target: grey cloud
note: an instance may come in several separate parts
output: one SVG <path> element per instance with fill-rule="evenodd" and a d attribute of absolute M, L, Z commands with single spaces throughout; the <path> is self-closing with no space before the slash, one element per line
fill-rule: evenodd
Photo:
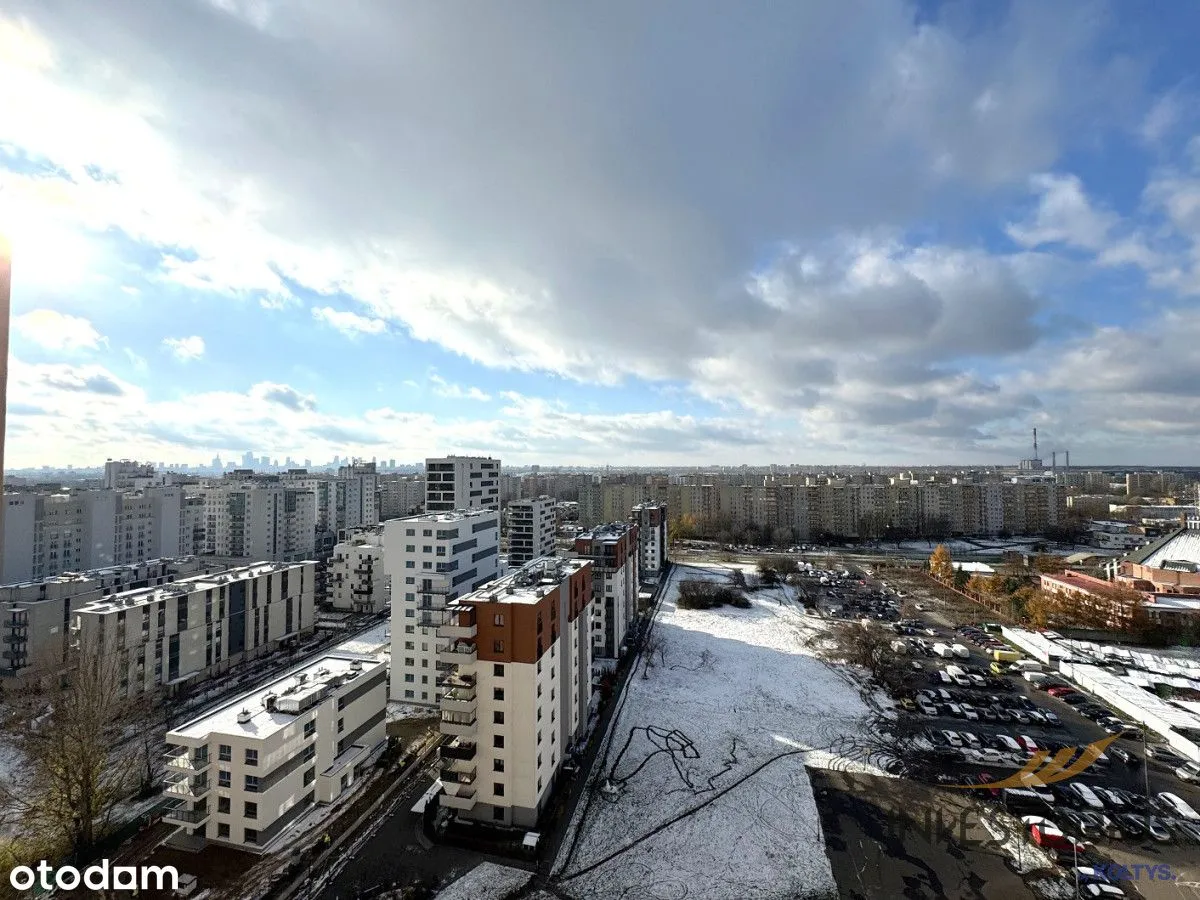
<path fill-rule="evenodd" d="M 88 393 L 106 396 L 123 396 L 125 392 L 119 383 L 107 374 L 98 373 L 90 375 L 82 375 L 74 370 L 66 370 L 59 374 L 48 374 L 42 377 L 43 383 L 50 387 L 62 390 L 81 393 Z"/>
<path fill-rule="evenodd" d="M 260 396 L 267 401 L 279 405 L 296 412 L 312 411 L 316 406 L 315 400 L 311 397 L 301 394 L 293 388 L 287 385 L 268 385 L 261 387 Z"/>
<path fill-rule="evenodd" d="M 370 445 L 376 443 L 379 437 L 364 429 L 358 429 L 331 424 L 326 424 L 307 429 L 305 433 L 317 438 L 339 444 L 356 445 Z"/>

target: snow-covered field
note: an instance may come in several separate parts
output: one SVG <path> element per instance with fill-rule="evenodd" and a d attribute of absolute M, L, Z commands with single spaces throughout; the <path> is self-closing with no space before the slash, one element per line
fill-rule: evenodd
<path fill-rule="evenodd" d="M 678 900 L 735 900 L 837 896 L 806 765 L 878 771 L 843 755 L 865 731 L 872 712 L 846 674 L 817 659 L 807 647 L 810 637 L 829 623 L 806 615 L 788 586 L 751 593 L 751 609 L 681 610 L 676 607 L 679 581 L 690 578 L 725 579 L 730 566 L 675 566 L 653 634 L 665 643 L 665 664 L 656 652 L 647 679 L 640 668 L 631 676 L 624 703 L 610 733 L 606 770 L 592 773 L 600 781 L 611 774 L 618 786 L 581 803 L 555 866 L 562 888 L 577 898 L 639 897 Z M 572 836 L 580 837 L 572 853 Z"/>
<path fill-rule="evenodd" d="M 437 900 L 501 900 L 529 883 L 532 877 L 532 872 L 484 862 L 437 894 Z"/>

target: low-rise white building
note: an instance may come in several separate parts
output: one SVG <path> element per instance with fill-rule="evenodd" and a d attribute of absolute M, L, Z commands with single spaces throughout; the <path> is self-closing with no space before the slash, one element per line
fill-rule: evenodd
<path fill-rule="evenodd" d="M 555 555 L 556 514 L 555 501 L 544 495 L 539 497 L 513 500 L 508 507 L 508 563 L 514 570 L 537 558 Z"/>
<path fill-rule="evenodd" d="M 335 546 L 332 556 L 327 564 L 327 586 L 328 602 L 336 609 L 362 614 L 382 612 L 386 607 L 388 596 L 383 560 L 383 526 L 343 531 L 342 538 Z"/>
<path fill-rule="evenodd" d="M 190 846 L 209 841 L 253 852 L 267 851 L 284 830 L 315 804 L 333 804 L 346 797 L 386 745 L 387 664 L 367 656 L 331 651 L 167 733 L 165 796 L 172 802 L 163 820 L 181 827 Z"/>
<path fill-rule="evenodd" d="M 384 569 L 391 586 L 391 630 L 393 645 L 391 673 L 391 699 L 432 706 L 438 702 L 437 671 L 438 640 L 435 614 L 456 597 L 487 584 L 498 576 L 499 512 L 489 509 L 475 509 L 456 512 L 427 514 L 390 520 L 384 524 Z"/>
<path fill-rule="evenodd" d="M 116 593 L 82 605 L 73 612 L 72 641 L 79 653 L 118 654 L 123 690 L 130 696 L 161 690 L 171 694 L 274 650 L 284 643 L 314 630 L 315 562 L 261 563 L 233 568 L 218 574 L 188 576 L 163 585 Z"/>

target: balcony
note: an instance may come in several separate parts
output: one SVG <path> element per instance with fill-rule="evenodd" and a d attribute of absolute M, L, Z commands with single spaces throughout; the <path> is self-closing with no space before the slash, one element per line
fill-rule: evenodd
<path fill-rule="evenodd" d="M 475 714 L 477 707 L 476 690 L 472 687 L 456 687 L 445 692 L 441 698 L 441 708 L 444 712 L 470 714 Z"/>
<path fill-rule="evenodd" d="M 476 791 L 473 786 L 451 784 L 444 784 L 444 793 L 440 800 L 440 804 L 445 807 L 461 811 L 469 811 L 474 807 Z"/>
<path fill-rule="evenodd" d="M 164 811 L 163 818 L 166 822 L 187 827 L 192 827 L 200 825 L 207 821 L 210 816 L 210 811 L 206 804 L 196 808 L 191 808 L 185 803 L 180 803 Z"/>
<path fill-rule="evenodd" d="M 442 760 L 453 760 L 463 762 L 468 762 L 474 759 L 476 752 L 476 745 L 474 742 L 455 740 L 448 744 L 444 745 L 440 748 L 440 756 Z"/>
<path fill-rule="evenodd" d="M 430 594 L 420 596 L 417 605 L 417 609 L 426 612 L 440 612 L 445 610 L 446 606 L 446 599 L 444 595 L 436 594 Z"/>
<path fill-rule="evenodd" d="M 164 793 L 172 797 L 178 797 L 186 799 L 198 800 L 204 797 L 208 793 L 210 786 L 207 779 L 196 779 L 186 777 L 167 781 L 164 787 Z M 172 778 L 169 773 L 168 779 Z"/>
<path fill-rule="evenodd" d="M 478 659 L 475 644 L 463 641 L 454 643 L 446 647 L 438 648 L 436 658 L 438 662 L 453 666 L 474 665 Z"/>
<path fill-rule="evenodd" d="M 474 675 L 467 673 L 458 673 L 452 670 L 449 675 L 439 676 L 436 680 L 436 687 L 447 689 L 462 687 L 471 688 L 476 688 L 476 679 Z"/>
<path fill-rule="evenodd" d="M 456 713 L 443 711 L 441 715 L 440 732 L 447 735 L 458 736 L 467 736 L 474 735 L 476 731 L 476 716 L 472 713 Z"/>
<path fill-rule="evenodd" d="M 440 780 L 446 785 L 454 784 L 460 787 L 473 785 L 476 779 L 477 770 L 473 763 L 454 761 L 446 762 L 444 761 L 439 774 Z"/>
<path fill-rule="evenodd" d="M 474 640 L 478 634 L 474 608 L 460 609 L 446 616 L 445 622 L 438 625 L 436 633 L 438 637 L 453 640 Z"/>

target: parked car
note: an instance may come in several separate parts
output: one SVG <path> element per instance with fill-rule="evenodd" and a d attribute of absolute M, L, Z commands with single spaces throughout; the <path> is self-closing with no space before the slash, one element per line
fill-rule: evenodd
<path fill-rule="evenodd" d="M 1110 745 L 1107 752 L 1117 759 L 1129 766 L 1137 766 L 1140 762 L 1140 758 L 1124 748 Z"/>
<path fill-rule="evenodd" d="M 1177 768 L 1186 765 L 1189 761 L 1178 754 L 1162 745 L 1148 745 L 1145 752 L 1147 757 L 1162 765 Z"/>
<path fill-rule="evenodd" d="M 1123 898 L 1127 896 L 1120 888 L 1110 884 L 1094 883 L 1079 886 L 1080 896 L 1086 898 L 1095 898 L 1095 900 L 1115 900 L 1115 898 Z"/>
<path fill-rule="evenodd" d="M 1141 816 L 1140 819 L 1144 824 L 1147 832 L 1154 841 L 1165 843 L 1171 840 L 1170 833 L 1162 819 L 1151 816 Z"/>
<path fill-rule="evenodd" d="M 1162 792 L 1156 795 L 1156 799 L 1160 806 L 1170 814 L 1189 822 L 1200 822 L 1200 814 L 1179 796 L 1169 792 Z"/>
<path fill-rule="evenodd" d="M 1200 766 L 1192 761 L 1175 769 L 1175 775 L 1180 779 L 1187 782 L 1195 782 L 1200 781 Z"/>
<path fill-rule="evenodd" d="M 958 733 L 952 730 L 944 730 L 940 732 L 948 745 L 957 749 L 960 749 L 964 746 L 962 740 Z"/>
<path fill-rule="evenodd" d="M 1146 828 L 1141 818 L 1130 813 L 1119 813 L 1114 817 L 1124 833 L 1130 838 L 1136 840 L 1142 838 L 1146 832 Z"/>

